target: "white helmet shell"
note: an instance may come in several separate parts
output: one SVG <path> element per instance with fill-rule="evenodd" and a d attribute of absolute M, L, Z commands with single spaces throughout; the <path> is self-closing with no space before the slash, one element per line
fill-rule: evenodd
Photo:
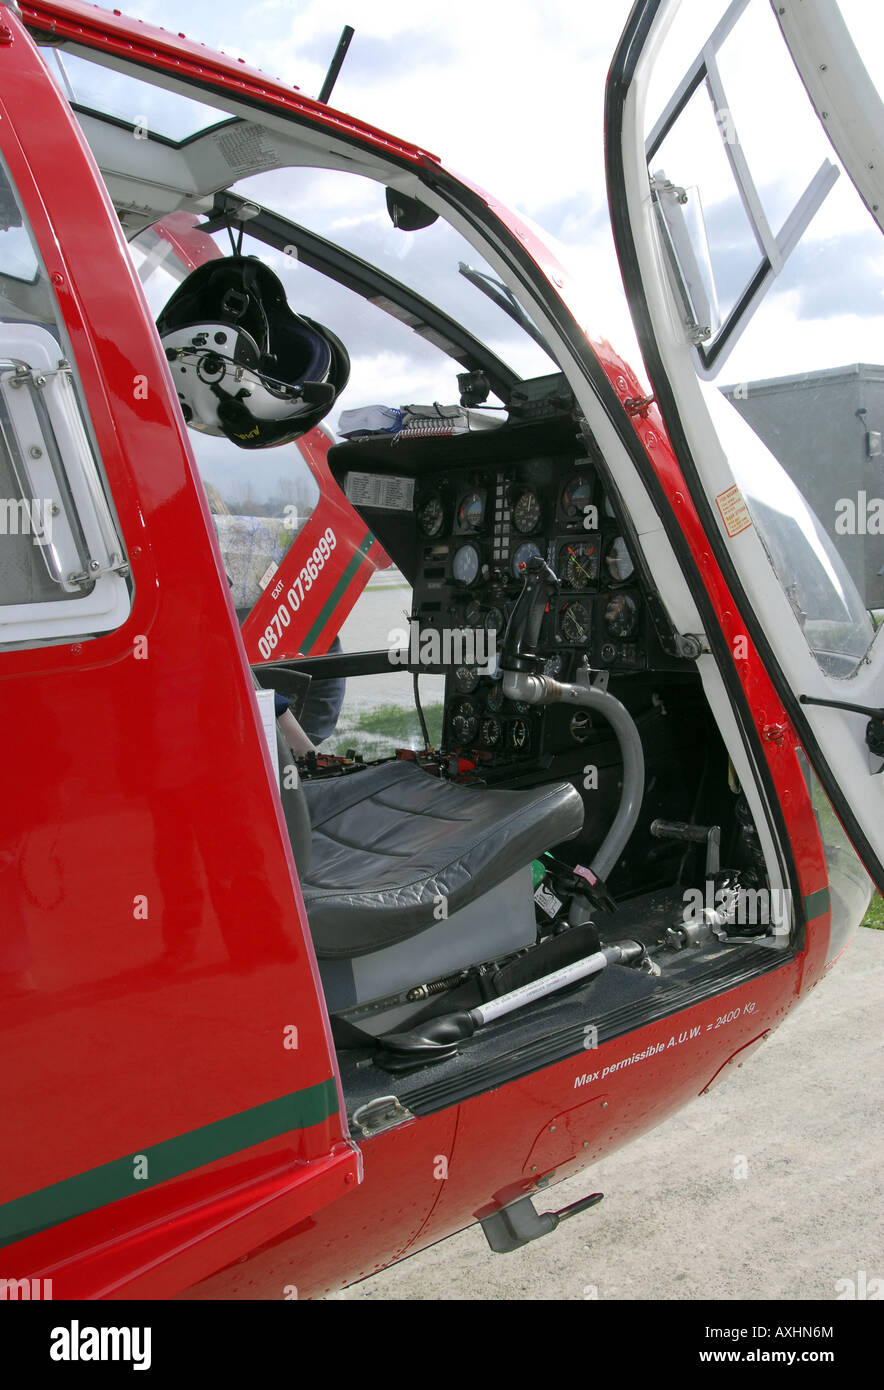
<path fill-rule="evenodd" d="M 349 378 L 349 356 L 337 337 L 322 325 L 294 313 L 288 306 L 282 284 L 272 270 L 254 257 L 235 256 L 206 262 L 183 281 L 162 312 L 157 322 L 186 422 L 201 432 L 226 437 L 242 448 L 263 448 L 291 441 L 314 427 L 331 408 Z"/>

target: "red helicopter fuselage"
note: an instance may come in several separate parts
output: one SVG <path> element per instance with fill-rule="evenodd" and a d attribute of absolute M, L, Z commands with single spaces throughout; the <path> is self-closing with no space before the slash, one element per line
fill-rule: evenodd
<path fill-rule="evenodd" d="M 7 749 L 0 859 L 6 1095 L 0 1211 L 9 1276 L 51 1279 L 55 1298 L 276 1298 L 317 1296 L 341 1288 L 573 1174 L 658 1124 L 744 1059 L 813 988 L 848 939 L 833 927 L 826 857 L 797 732 L 688 485 L 656 400 L 610 346 L 587 339 L 572 314 L 567 273 L 521 219 L 426 153 L 188 40 L 72 0 L 44 0 L 0 11 L 0 156 L 46 275 L 125 558 L 126 610 L 120 620 L 40 641 L 20 637 L 0 649 Z M 793 909 L 788 944 L 676 991 L 582 1045 L 577 1034 L 507 1053 L 445 1090 L 431 1066 L 355 1108 L 332 1027 L 273 761 L 264 736 L 250 669 L 267 660 L 261 641 L 328 527 L 336 542 L 277 636 L 276 661 L 323 655 L 369 579 L 396 549 L 347 499 L 321 427 L 299 444 L 321 498 L 250 616 L 241 628 L 197 465 L 156 328 L 98 158 L 39 50 L 58 47 L 184 85 L 241 113 L 285 119 L 309 142 L 422 183 L 507 264 L 545 314 L 572 379 L 580 377 L 640 479 L 685 573 L 779 846 Z M 197 214 L 171 204 L 150 218 L 188 268 L 215 253 L 191 239 Z"/>

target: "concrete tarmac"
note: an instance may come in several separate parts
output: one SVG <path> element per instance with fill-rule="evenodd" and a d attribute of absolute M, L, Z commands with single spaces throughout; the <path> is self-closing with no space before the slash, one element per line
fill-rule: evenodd
<path fill-rule="evenodd" d="M 342 1300 L 694 1300 L 763 1300 L 884 1298 L 884 1109 L 882 1102 L 881 1014 L 884 995 L 884 932 L 860 928 L 841 961 L 743 1067 L 652 1132 L 536 1199 L 538 1210 L 558 1209 L 596 1189 L 605 1192 L 605 1201 L 518 1252 L 493 1255 L 477 1225 L 333 1297 Z"/>

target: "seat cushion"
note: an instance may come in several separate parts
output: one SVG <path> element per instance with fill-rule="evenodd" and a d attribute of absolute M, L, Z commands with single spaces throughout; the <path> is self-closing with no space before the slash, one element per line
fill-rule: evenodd
<path fill-rule="evenodd" d="M 422 931 L 439 918 L 440 895 L 444 896 L 448 917 L 497 885 L 547 848 L 578 833 L 583 823 L 583 802 L 570 783 L 558 783 L 528 790 L 484 790 L 440 780 L 409 762 L 392 761 L 338 778 L 303 783 L 312 823 L 312 857 L 302 888 L 317 956 L 328 959 L 357 956 L 382 949 Z"/>

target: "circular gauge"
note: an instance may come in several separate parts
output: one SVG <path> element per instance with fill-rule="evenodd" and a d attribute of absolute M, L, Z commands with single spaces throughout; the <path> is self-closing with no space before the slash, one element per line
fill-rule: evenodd
<path fill-rule="evenodd" d="M 506 621 L 504 613 L 499 607 L 493 606 L 486 611 L 484 618 L 484 626 L 486 633 L 497 632 L 503 629 Z"/>
<path fill-rule="evenodd" d="M 587 540 L 567 544 L 562 549 L 560 559 L 560 570 L 565 588 L 579 590 L 587 589 L 597 579 L 599 571 L 599 549 L 597 541 Z"/>
<path fill-rule="evenodd" d="M 488 710 L 492 711 L 496 713 L 502 710 L 505 700 L 502 688 L 502 683 L 496 680 L 488 693 L 486 702 Z"/>
<path fill-rule="evenodd" d="M 587 711 L 583 710 L 575 712 L 570 721 L 569 728 L 570 733 L 575 742 L 582 744 L 587 742 L 591 735 L 593 727 L 591 715 Z"/>
<path fill-rule="evenodd" d="M 521 715 L 527 714 L 531 707 L 528 703 L 521 701 L 512 701 L 511 704 L 512 709 L 517 713 Z"/>
<path fill-rule="evenodd" d="M 478 576 L 480 567 L 480 559 L 479 552 L 473 544 L 464 544 L 456 551 L 452 564 L 452 575 L 456 582 L 465 586 L 472 584 Z"/>
<path fill-rule="evenodd" d="M 438 536 L 443 528 L 445 517 L 444 508 L 440 496 L 436 493 L 430 493 L 419 505 L 416 518 L 418 526 L 423 535 L 430 538 Z"/>
<path fill-rule="evenodd" d="M 615 637 L 626 638 L 634 634 L 638 625 L 639 609 L 635 598 L 628 594 L 619 594 L 612 597 L 605 606 L 604 617 L 605 628 Z"/>
<path fill-rule="evenodd" d="M 543 558 L 540 549 L 534 541 L 524 543 L 517 548 L 512 559 L 512 573 L 515 578 L 520 579 L 524 578 L 522 566 L 527 564 L 529 559 L 533 557 Z"/>
<path fill-rule="evenodd" d="M 482 719 L 479 728 L 479 741 L 484 747 L 493 748 L 499 744 L 502 736 L 502 727 L 498 719 L 492 716 Z"/>
<path fill-rule="evenodd" d="M 454 672 L 454 685 L 459 693 L 470 694 L 477 688 L 480 679 L 477 667 L 470 665 L 459 665 Z"/>
<path fill-rule="evenodd" d="M 478 728 L 478 717 L 475 707 L 471 702 L 464 700 L 455 709 L 451 718 L 451 728 L 458 745 L 462 746 L 470 742 L 474 738 Z"/>
<path fill-rule="evenodd" d="M 617 583 L 624 583 L 633 575 L 634 565 L 623 537 L 618 535 L 610 542 L 605 555 L 605 567 L 612 582 Z"/>
<path fill-rule="evenodd" d="M 526 751 L 530 745 L 530 725 L 523 719 L 515 719 L 509 727 L 508 734 L 508 742 L 515 751 Z"/>
<path fill-rule="evenodd" d="M 514 503 L 512 511 L 513 520 L 516 530 L 523 534 L 529 534 L 537 530 L 540 524 L 542 514 L 540 502 L 537 496 L 533 491 L 525 490 L 518 495 Z"/>
<path fill-rule="evenodd" d="M 466 604 L 464 612 L 464 620 L 466 627 L 476 629 L 483 626 L 481 606 L 474 599 Z"/>
<path fill-rule="evenodd" d="M 568 603 L 562 611 L 561 624 L 561 632 L 566 642 L 573 644 L 586 645 L 590 637 L 591 620 L 589 611 L 585 605 L 579 602 Z"/>
<path fill-rule="evenodd" d="M 542 673 L 554 679 L 560 678 L 564 669 L 564 657 L 560 654 L 554 654 L 545 660 Z"/>
<path fill-rule="evenodd" d="M 485 501 L 482 493 L 474 491 L 465 495 L 459 503 L 457 517 L 460 531 L 473 531 L 478 530 L 482 523 L 484 515 Z"/>
<path fill-rule="evenodd" d="M 564 514 L 570 518 L 583 517 L 586 508 L 592 503 L 592 479 L 588 473 L 580 473 L 572 476 L 564 485 L 561 495 L 561 504 Z"/>

